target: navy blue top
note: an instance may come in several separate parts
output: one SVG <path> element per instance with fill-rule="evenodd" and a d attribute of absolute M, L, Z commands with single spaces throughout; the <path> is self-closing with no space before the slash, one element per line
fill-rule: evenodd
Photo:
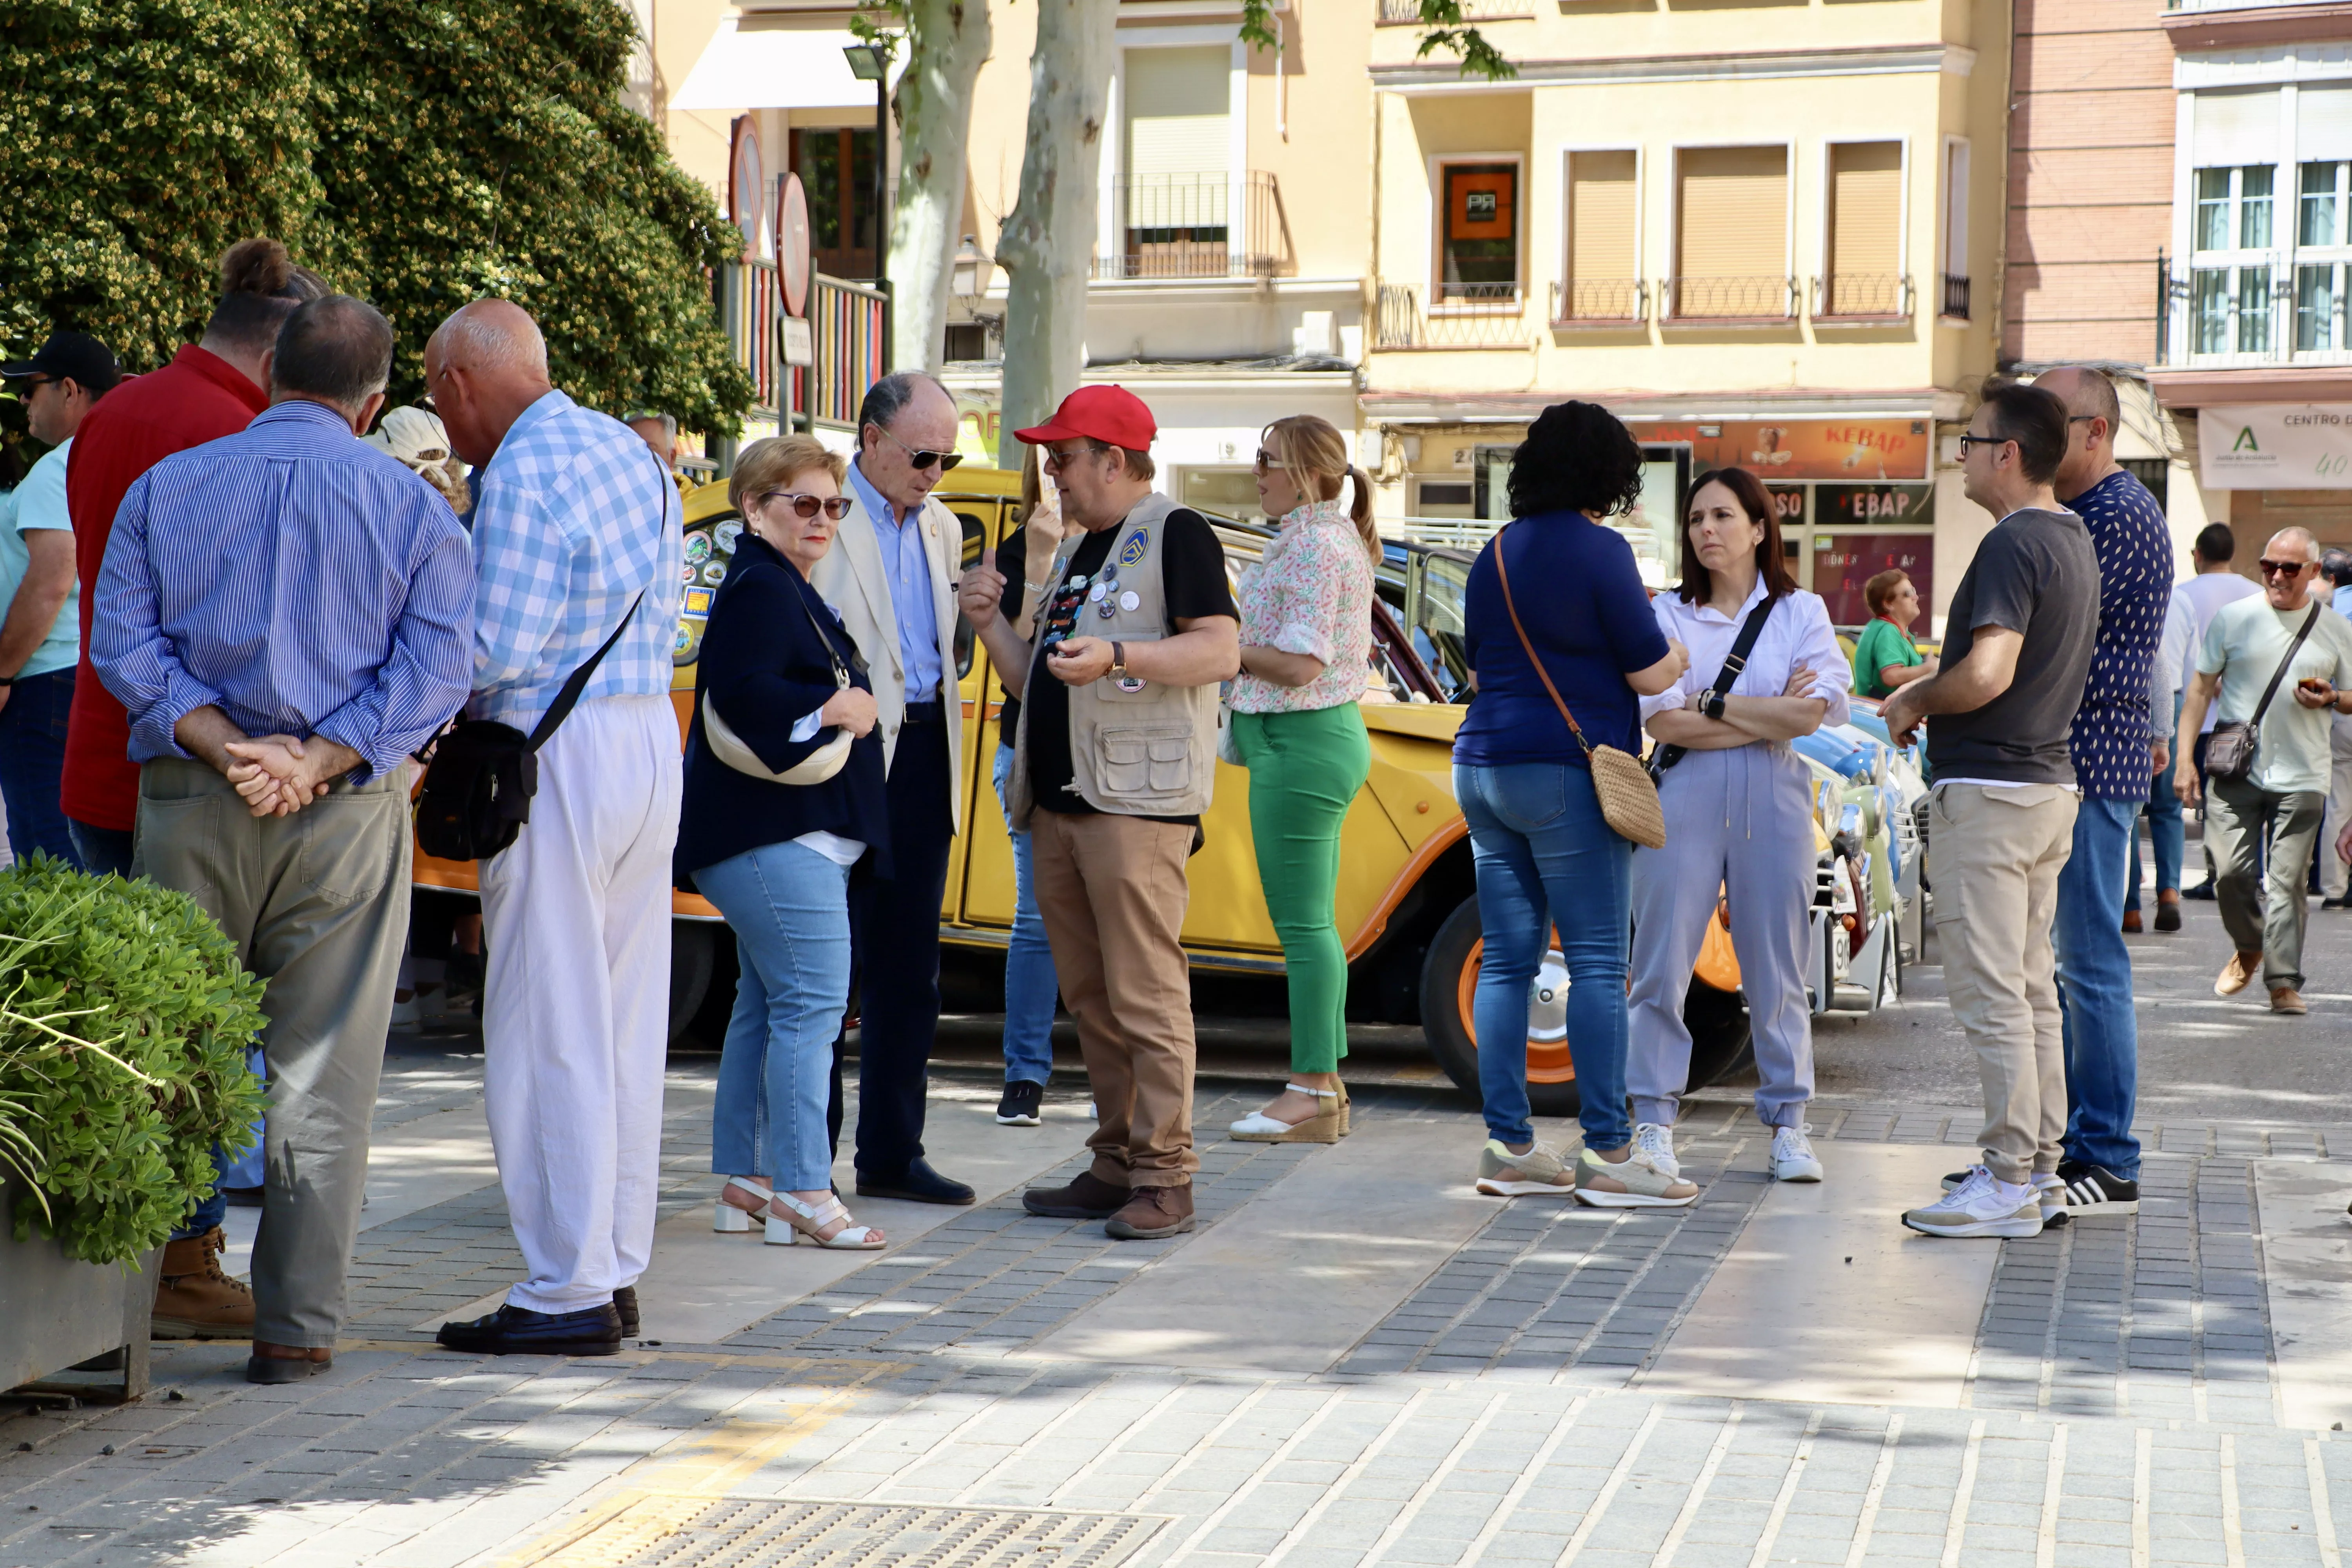
<path fill-rule="evenodd" d="M 2117 471 L 2065 504 L 2081 518 L 2093 543 L 2099 568 L 2099 621 L 2095 654 L 2070 740 L 2076 783 L 2087 796 L 2136 801 L 2144 798 L 2154 730 L 2147 706 L 2150 668 L 2160 642 L 2171 593 L 2174 552 L 2163 510 L 2141 481 L 2128 471 Z"/>
<path fill-rule="evenodd" d="M 1666 658 L 1671 648 L 1656 623 L 1629 542 L 1614 530 L 1577 512 L 1562 511 L 1520 519 L 1487 542 L 1470 571 L 1465 599 L 1465 644 L 1467 661 L 1479 679 L 1477 692 L 1457 733 L 1454 761 L 1479 766 L 1542 763 L 1590 765 L 1527 658 L 1507 610 L 1494 560 L 1496 548 L 1507 548 L 1513 603 L 1557 688 L 1590 744 L 1608 744 L 1640 754 L 1639 698 L 1623 677 Z"/>
<path fill-rule="evenodd" d="M 747 529 L 738 539 L 732 563 L 713 601 L 698 665 L 695 710 L 685 756 L 684 791 L 675 864 L 681 885 L 691 885 L 691 873 L 753 849 L 821 830 L 866 843 L 870 849 L 861 865 L 887 876 L 889 862 L 882 742 L 878 727 L 855 742 L 842 769 L 823 784 L 792 786 L 740 773 L 719 761 L 704 741 L 701 705 L 707 692 L 734 733 L 771 768 L 782 772 L 834 737 L 830 727 L 798 743 L 790 739 L 793 724 L 825 703 L 838 689 L 812 609 L 858 689 L 871 688 L 838 617 L 789 561 Z"/>

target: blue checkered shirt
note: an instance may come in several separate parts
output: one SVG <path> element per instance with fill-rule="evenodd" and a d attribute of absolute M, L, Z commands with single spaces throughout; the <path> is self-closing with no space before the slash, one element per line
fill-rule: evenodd
<path fill-rule="evenodd" d="M 176 721 L 197 708 L 215 706 L 248 735 L 325 736 L 358 752 L 367 775 L 394 767 L 439 729 L 465 700 L 472 587 L 462 531 L 441 495 L 395 459 L 353 438 L 347 420 L 320 404 L 290 398 L 258 415 L 246 430 L 163 458 L 131 485 L 114 520 L 93 600 L 90 656 L 100 680 L 129 712 L 131 761 L 187 757 L 173 737 Z"/>
<path fill-rule="evenodd" d="M 2174 551 L 2162 510 L 2146 487 L 2128 471 L 2118 471 L 2064 504 L 2080 517 L 2091 537 L 2100 569 L 2099 627 L 2091 668 L 2071 735 L 2071 752 L 2078 785 L 2089 797 L 2139 801 L 2147 795 L 2153 735 L 2148 703 L 2151 666 L 2158 650 L 2171 595 Z"/>
<path fill-rule="evenodd" d="M 580 407 L 561 391 L 551 391 L 522 413 L 482 471 L 471 531 L 477 571 L 474 694 L 468 713 L 530 731 L 570 674 L 609 637 L 642 590 L 645 598 L 629 626 L 590 679 L 581 700 L 670 691 L 683 560 L 681 497 L 640 437 L 608 416 Z"/>

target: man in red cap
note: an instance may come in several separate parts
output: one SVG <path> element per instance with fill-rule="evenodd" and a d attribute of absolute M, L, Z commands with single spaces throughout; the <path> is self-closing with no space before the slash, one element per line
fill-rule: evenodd
<path fill-rule="evenodd" d="M 1064 996 L 1076 1019 L 1098 1116 L 1091 1167 L 1066 1187 L 1026 1192 L 1028 1212 L 1054 1217 L 1102 1218 L 1113 1237 L 1150 1239 L 1193 1230 L 1192 1105 L 1195 1055 L 1188 968 L 1180 936 L 1189 898 L 1185 868 L 1213 795 L 1219 685 L 1239 670 L 1238 619 L 1220 543 L 1205 519 L 1152 490 L 1154 418 L 1140 399 L 1113 384 L 1072 393 L 1047 424 L 1016 431 L 1020 440 L 1043 447 L 1041 468 L 1057 487 L 1065 517 L 1087 531 L 1061 547 L 1036 618 L 1034 645 L 1019 639 L 1000 613 L 1005 580 L 989 557 L 963 576 L 961 604 L 1013 692 L 1023 699 L 1010 790 L 1013 824 L 1033 835 L 1034 880 Z"/>

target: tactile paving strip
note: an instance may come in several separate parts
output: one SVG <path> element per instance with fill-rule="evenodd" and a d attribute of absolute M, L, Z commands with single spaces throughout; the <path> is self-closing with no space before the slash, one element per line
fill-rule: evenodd
<path fill-rule="evenodd" d="M 1167 1520 L 1154 1516 L 903 1504 L 658 1495 L 645 1498 L 538 1561 L 544 1568 L 594 1564 L 599 1568 L 1116 1568 L 1149 1542 Z"/>

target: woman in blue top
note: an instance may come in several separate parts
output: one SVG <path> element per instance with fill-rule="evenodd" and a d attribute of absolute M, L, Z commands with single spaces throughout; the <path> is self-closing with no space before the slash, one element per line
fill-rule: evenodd
<path fill-rule="evenodd" d="M 877 1248 L 886 1239 L 876 1227 L 856 1226 L 834 1192 L 828 1113 L 833 1048 L 845 1009 L 850 972 L 849 876 L 861 858 L 888 873 L 883 759 L 873 696 L 849 636 L 807 580 L 849 508 L 839 490 L 845 460 L 805 436 L 759 440 L 743 449 L 730 480 L 730 498 L 745 520 L 730 570 L 714 600 L 698 658 L 696 709 L 687 746 L 677 866 L 725 917 L 736 935 L 740 963 L 737 998 L 723 1047 L 714 1113 L 713 1172 L 726 1174 L 713 1222 L 719 1231 L 745 1231 L 758 1215 L 772 1245 L 807 1237 L 829 1248 Z M 707 731 L 709 710 L 764 769 L 782 774 L 845 733 L 854 738 L 837 772 L 821 782 L 796 785 L 747 773 L 720 760 Z"/>
<path fill-rule="evenodd" d="M 1571 401 L 1545 409 L 1515 455 L 1508 496 L 1515 520 L 1483 549 L 1469 575 L 1465 602 L 1465 646 L 1475 693 L 1454 743 L 1454 784 L 1473 848 L 1485 952 L 1472 1007 L 1488 1137 L 1480 1159 L 1477 1190 L 1499 1195 L 1570 1193 L 1595 1206 L 1678 1206 L 1695 1201 L 1698 1188 L 1659 1170 L 1634 1152 L 1625 1089 L 1632 846 L 1604 821 L 1587 758 L 1560 710 L 1563 703 L 1590 743 L 1640 752 L 1639 698 L 1666 691 L 1687 668 L 1686 650 L 1659 631 L 1628 542 L 1602 520 L 1633 510 L 1642 496 L 1643 452 L 1624 426 L 1598 405 Z M 1529 988 L 1555 930 L 1570 982 L 1566 1019 L 1586 1149 L 1571 1170 L 1558 1149 L 1535 1140 L 1525 1079 Z M 1559 702 L 1528 657 L 1529 646 L 1540 656 Z"/>

